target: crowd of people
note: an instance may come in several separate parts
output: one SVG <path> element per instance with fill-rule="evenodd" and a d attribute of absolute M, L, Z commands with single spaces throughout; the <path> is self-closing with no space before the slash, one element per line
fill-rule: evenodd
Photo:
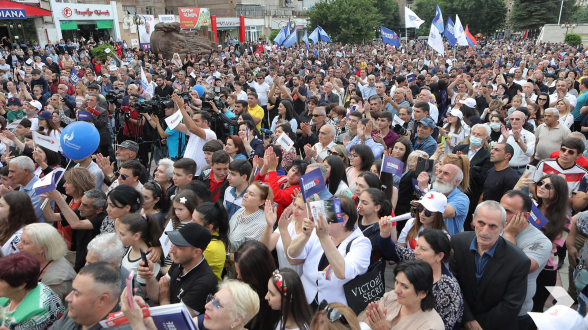
<path fill-rule="evenodd" d="M 577 329 L 587 311 L 588 161 L 585 156 L 588 131 L 588 48 L 521 39 L 481 40 L 475 47 L 447 49 L 445 56 L 430 53 L 423 42 L 410 39 L 398 49 L 376 42 L 365 45 L 335 44 L 282 48 L 263 42 L 229 43 L 167 59 L 160 54 L 129 48 L 126 42 L 111 42 L 114 51 L 100 59 L 91 51 L 98 44 L 91 38 L 23 47 L 4 42 L 0 65 L 0 252 L 0 329 L 101 329 L 100 321 L 121 310 L 130 322 L 116 329 L 157 329 L 152 318 L 143 318 L 141 308 L 183 303 L 201 330 L 403 329 L 547 329 L 551 321 L 562 329 Z M 64 129 L 79 120 L 93 124 L 101 137 L 95 153 L 83 159 L 70 159 L 62 150 L 54 151 L 35 142 L 39 134 L 59 140 Z M 393 267 L 395 289 L 370 296 L 359 310 L 345 286 L 371 272 L 382 273 Z M 542 313 L 552 303 L 547 287 L 556 285 L 566 257 L 569 261 L 569 292 L 578 311 L 555 306 L 559 312 Z M 308 200 L 339 200 L 342 221 L 333 223 L 309 212 Z M 326 188 L 309 197 L 302 194 L 301 177 L 314 171 L 323 178 Z M 58 169 L 66 170 L 54 190 L 38 193 L 34 183 Z M 391 161 L 399 165 L 399 176 L 383 170 Z M 126 299 L 129 290 L 137 299 Z"/>

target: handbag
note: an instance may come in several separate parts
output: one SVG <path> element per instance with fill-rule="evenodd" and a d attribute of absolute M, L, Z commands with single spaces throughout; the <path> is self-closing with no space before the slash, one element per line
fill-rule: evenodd
<path fill-rule="evenodd" d="M 580 292 L 588 285 L 588 271 L 585 266 L 583 266 L 579 261 L 578 264 L 575 268 L 577 273 L 576 274 L 573 280 L 575 286 L 579 293 Z"/>
<path fill-rule="evenodd" d="M 374 302 L 382 298 L 385 292 L 385 287 L 384 278 L 382 272 L 382 261 L 381 259 L 370 265 L 365 273 L 356 277 L 343 285 L 344 291 L 348 306 L 358 315 L 367 307 L 370 302 Z M 350 252 L 351 245 L 355 238 L 349 242 L 346 249 L 346 254 Z"/>

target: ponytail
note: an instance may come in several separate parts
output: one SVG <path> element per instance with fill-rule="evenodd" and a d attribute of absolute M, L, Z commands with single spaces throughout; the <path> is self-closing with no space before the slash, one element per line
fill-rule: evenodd
<path fill-rule="evenodd" d="M 212 225 L 212 231 L 218 231 L 218 239 L 224 243 L 227 248 L 229 244 L 228 233 L 229 235 L 229 223 L 228 214 L 225 208 L 220 201 L 214 203 L 210 202 L 205 202 L 197 206 L 196 209 L 205 227 Z M 213 239 L 217 238 L 213 236 Z"/>
<path fill-rule="evenodd" d="M 369 194 L 371 198 L 374 205 L 378 205 L 380 206 L 380 210 L 378 212 L 378 217 L 382 218 L 381 217 L 390 215 L 392 211 L 392 207 L 390 201 L 388 201 L 381 190 L 374 188 L 369 188 L 364 191 L 364 192 Z"/>
<path fill-rule="evenodd" d="M 141 238 L 145 243 L 151 247 L 159 247 L 160 243 L 159 239 L 162 234 L 162 230 L 158 222 L 154 216 L 150 214 L 145 214 L 143 215 L 135 213 L 125 217 L 121 220 L 121 224 L 128 225 L 128 229 L 132 234 L 140 233 Z"/>

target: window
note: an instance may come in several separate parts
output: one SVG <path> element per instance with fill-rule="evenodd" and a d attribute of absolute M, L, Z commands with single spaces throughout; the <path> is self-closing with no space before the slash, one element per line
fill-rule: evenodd
<path fill-rule="evenodd" d="M 172 9 L 167 9 L 166 7 L 165 12 L 165 14 L 168 15 L 174 15 L 174 10 Z"/>
<path fill-rule="evenodd" d="M 71 3 L 71 0 L 57 0 L 54 2 L 59 3 Z"/>
<path fill-rule="evenodd" d="M 407 4 L 407 7 L 412 10 L 413 4 Z"/>
<path fill-rule="evenodd" d="M 247 4 L 236 4 L 236 15 L 237 17 L 242 15 L 242 16 L 250 18 L 257 18 L 264 17 L 265 15 L 265 6 L 263 5 Z"/>
<path fill-rule="evenodd" d="M 122 7 L 123 13 L 127 13 L 125 12 L 128 11 L 130 15 L 135 15 L 136 13 L 136 7 L 134 6 L 124 6 Z"/>
<path fill-rule="evenodd" d="M 246 34 L 246 40 L 252 42 L 250 41 L 255 41 L 261 36 L 262 32 L 262 26 L 246 26 L 245 30 Z"/>
<path fill-rule="evenodd" d="M 146 15 L 154 15 L 154 8 L 152 7 L 146 7 Z"/>

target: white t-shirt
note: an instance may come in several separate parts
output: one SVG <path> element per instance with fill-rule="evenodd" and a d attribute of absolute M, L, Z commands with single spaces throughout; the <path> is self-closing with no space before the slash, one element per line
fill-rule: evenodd
<path fill-rule="evenodd" d="M 261 106 L 266 106 L 268 102 L 268 94 L 270 90 L 270 86 L 266 83 L 265 82 L 261 84 L 255 83 L 254 83 L 252 87 L 254 88 L 258 96 L 258 104 Z"/>
<path fill-rule="evenodd" d="M 207 165 L 204 156 L 203 147 L 206 142 L 210 140 L 216 140 L 217 138 L 216 133 L 209 129 L 204 129 L 206 133 L 206 139 L 203 139 L 189 131 L 188 130 L 187 134 L 190 138 L 186 147 L 184 155 L 185 158 L 191 158 L 195 161 L 197 165 L 197 169 L 195 175 L 199 175 L 202 169 Z"/>
<path fill-rule="evenodd" d="M 23 228 L 21 228 L 10 237 L 4 244 L 1 248 L 2 255 L 5 257 L 11 254 L 18 253 L 19 251 L 17 247 L 18 243 L 20 243 L 20 238 L 23 232 Z"/>

